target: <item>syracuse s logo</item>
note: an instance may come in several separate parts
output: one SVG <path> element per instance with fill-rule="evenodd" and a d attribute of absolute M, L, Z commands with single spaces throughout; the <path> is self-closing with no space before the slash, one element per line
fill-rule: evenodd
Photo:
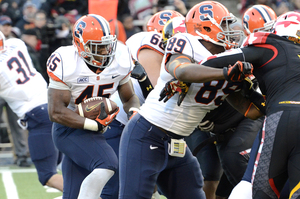
<path fill-rule="evenodd" d="M 83 29 L 85 29 L 86 25 L 87 24 L 83 21 L 81 21 L 76 25 L 75 29 L 74 34 L 77 38 L 81 39 L 79 38 L 82 38 Z M 82 37 L 79 36 L 80 34 L 81 36 Z"/>

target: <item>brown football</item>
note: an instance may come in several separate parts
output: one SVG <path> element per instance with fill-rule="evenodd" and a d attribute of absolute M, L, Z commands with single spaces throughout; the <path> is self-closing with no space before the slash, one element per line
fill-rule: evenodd
<path fill-rule="evenodd" d="M 107 114 L 111 114 L 115 112 L 118 107 L 116 103 L 113 101 L 107 98 L 103 97 L 92 97 L 87 99 L 86 99 L 77 106 L 76 105 L 75 112 L 78 114 L 83 117 L 84 117 L 95 120 L 94 119 L 100 114 L 101 108 L 101 103 L 104 103 L 105 105 L 105 110 Z"/>

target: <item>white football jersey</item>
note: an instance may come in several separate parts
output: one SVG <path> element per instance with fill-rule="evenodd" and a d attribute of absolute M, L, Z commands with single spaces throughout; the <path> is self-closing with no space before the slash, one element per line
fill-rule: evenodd
<path fill-rule="evenodd" d="M 143 117 L 155 125 L 179 135 L 186 136 L 190 135 L 198 124 L 209 111 L 216 108 L 224 100 L 227 95 L 226 89 L 236 90 L 236 86 L 230 86 L 227 81 L 213 81 L 205 83 L 192 83 L 186 96 L 180 106 L 177 105 L 178 94 L 176 94 L 165 103 L 163 101 L 158 101 L 161 91 L 167 82 L 173 78 L 165 69 L 164 65 L 166 57 L 170 54 L 181 53 L 189 56 L 194 59 L 195 62 L 198 63 L 205 58 L 212 55 L 198 40 L 197 38 L 187 33 L 179 33 L 168 40 L 168 42 L 162 64 L 159 78 L 156 87 L 151 92 L 142 106 L 139 112 Z"/>
<path fill-rule="evenodd" d="M 47 103 L 47 83 L 39 72 L 37 72 L 33 65 L 32 61 L 27 50 L 25 43 L 19 39 L 13 38 L 5 41 L 6 50 L 0 54 L 0 62 L 1 66 L 0 73 L 0 95 L 8 104 L 13 111 L 21 118 L 25 117 L 25 113 L 42 104 Z"/>
<path fill-rule="evenodd" d="M 116 103 L 119 107 L 120 108 L 120 112 L 117 114 L 116 119 L 117 120 L 123 124 L 125 125 L 128 121 L 127 114 L 124 110 L 123 107 L 123 105 L 120 99 L 119 94 L 118 92 L 115 92 L 111 97 L 110 99 Z M 131 79 L 135 93 L 138 97 L 140 102 L 140 105 L 144 103 L 145 99 L 143 95 L 142 91 L 138 82 L 139 81 L 131 77 Z"/>
<path fill-rule="evenodd" d="M 110 66 L 104 69 L 101 73 L 97 74 L 90 70 L 87 65 L 77 52 L 75 46 L 66 46 L 58 48 L 49 58 L 47 63 L 47 67 L 48 73 L 51 78 L 51 81 L 58 81 L 64 83 L 69 89 L 71 93 L 71 99 L 68 108 L 75 110 L 75 104 L 79 104 L 81 102 L 85 99 L 96 96 L 100 96 L 109 98 L 117 89 L 119 85 L 123 84 L 130 80 L 128 76 L 133 68 L 133 63 L 128 48 L 122 43 L 118 42 L 114 59 Z M 52 86 L 50 81 L 49 87 L 59 89 L 59 88 Z"/>
<path fill-rule="evenodd" d="M 140 32 L 133 35 L 126 41 L 126 44 L 129 49 L 134 60 L 138 60 L 138 53 L 139 53 L 141 49 L 151 49 L 163 55 L 164 51 L 161 40 L 162 40 L 162 35 L 159 33 L 152 31 L 154 32 Z M 126 112 L 123 109 L 122 103 L 117 92 L 116 93 L 112 95 L 111 100 L 117 103 L 117 104 L 120 108 L 120 111 L 116 118 L 116 120 L 117 120 L 123 124 L 126 124 L 128 121 Z M 139 84 L 137 80 L 133 78 L 131 78 L 133 85 L 135 93 L 138 97 L 141 105 L 144 103 L 145 99 L 143 93 Z"/>
<path fill-rule="evenodd" d="M 146 48 L 151 49 L 163 55 L 164 54 L 164 50 L 162 40 L 162 34 L 154 31 L 150 32 L 140 32 L 133 35 L 126 41 L 126 44 L 130 50 L 131 53 L 134 60 L 138 60 L 138 54 L 140 51 L 141 50 Z"/>

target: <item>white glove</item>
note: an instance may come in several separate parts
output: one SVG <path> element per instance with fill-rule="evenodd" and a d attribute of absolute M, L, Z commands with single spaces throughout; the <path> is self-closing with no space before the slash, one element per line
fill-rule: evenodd
<path fill-rule="evenodd" d="M 230 195 L 228 199 L 252 199 L 252 184 L 250 182 L 241 180 L 236 186 L 235 186 Z"/>

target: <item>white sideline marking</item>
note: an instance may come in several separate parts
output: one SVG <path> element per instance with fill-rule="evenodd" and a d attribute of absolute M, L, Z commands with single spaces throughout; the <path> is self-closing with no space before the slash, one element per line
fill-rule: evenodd
<path fill-rule="evenodd" d="M 47 193 L 59 193 L 60 191 L 58 189 L 52 188 L 46 185 L 44 186 L 43 186 L 46 190 Z"/>
<path fill-rule="evenodd" d="M 13 180 L 12 173 L 9 171 L 3 171 L 2 174 L 2 180 L 4 184 L 4 185 L 6 191 L 7 199 L 19 199 L 17 191 L 17 189 Z"/>
<path fill-rule="evenodd" d="M 36 169 L 35 168 L 27 169 L 11 169 L 8 167 L 1 167 L 0 169 L 0 173 L 6 172 L 8 171 L 12 173 L 29 173 L 36 172 Z"/>

